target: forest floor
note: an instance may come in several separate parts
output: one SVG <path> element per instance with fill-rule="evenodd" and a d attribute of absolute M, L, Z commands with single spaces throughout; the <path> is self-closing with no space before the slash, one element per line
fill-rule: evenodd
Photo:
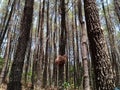
<path fill-rule="evenodd" d="M 2 84 L 1 86 L 0 84 L 0 90 L 6 90 L 7 89 L 7 85 L 6 84 Z M 50 88 L 46 89 L 36 88 L 36 86 L 34 90 L 57 90 L 57 88 Z M 25 88 L 24 85 L 22 90 L 30 90 L 30 88 L 26 87 Z"/>
<path fill-rule="evenodd" d="M 49 87 L 49 88 L 43 89 L 42 88 L 34 87 L 34 90 L 59 90 L 57 88 L 54 87 L 54 88 Z M 7 84 L 2 84 L 2 85 L 0 85 L 0 90 L 7 90 Z M 22 88 L 24 88 L 22 90 L 31 90 L 29 87 L 25 87 L 24 85 Z M 69 89 L 65 89 L 65 90 L 74 90 L 69 88 Z M 78 90 L 77 88 L 76 90 Z M 81 88 L 80 90 L 82 90 Z M 75 89 L 74 89 L 75 90 Z"/>

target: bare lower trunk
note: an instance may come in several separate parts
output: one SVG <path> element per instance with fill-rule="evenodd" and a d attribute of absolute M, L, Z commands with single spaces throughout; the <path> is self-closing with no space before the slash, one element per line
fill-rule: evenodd
<path fill-rule="evenodd" d="M 10 75 L 9 78 L 9 82 L 7 86 L 7 90 L 22 90 L 21 80 L 22 76 L 23 67 L 24 63 L 24 59 L 27 46 L 27 43 L 29 40 L 30 31 L 32 23 L 33 10 L 33 6 L 34 0 L 26 0 L 25 3 L 24 11 L 23 13 L 20 29 L 20 37 L 18 39 L 18 43 L 16 51 L 14 57 L 13 63 L 11 69 Z"/>
<path fill-rule="evenodd" d="M 85 15 L 87 26 L 88 36 L 90 45 L 91 55 L 92 61 L 94 68 L 95 78 L 96 84 L 95 82 L 96 86 L 96 90 L 113 90 L 115 86 L 114 81 L 112 67 L 108 53 L 108 52 L 106 44 L 104 37 L 103 30 L 101 28 L 99 17 L 99 15 L 95 0 L 84 0 Z"/>

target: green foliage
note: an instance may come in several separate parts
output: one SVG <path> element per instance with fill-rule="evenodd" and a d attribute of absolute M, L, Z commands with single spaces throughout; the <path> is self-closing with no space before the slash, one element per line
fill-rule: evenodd
<path fill-rule="evenodd" d="M 74 72 L 74 67 L 72 65 L 69 70 L 71 73 Z"/>
<path fill-rule="evenodd" d="M 32 75 L 32 71 L 30 71 L 27 73 L 28 77 L 31 77 Z"/>
<path fill-rule="evenodd" d="M 68 82 L 64 82 L 63 85 L 65 89 L 68 89 L 70 87 L 70 83 Z"/>
<path fill-rule="evenodd" d="M 74 87 L 76 87 L 77 90 L 78 90 L 78 89 L 77 85 L 74 85 L 72 82 L 71 84 L 68 82 L 64 82 L 63 84 L 64 90 L 74 90 Z"/>
<path fill-rule="evenodd" d="M 29 71 L 28 73 L 27 71 L 27 77 L 28 77 L 27 81 L 30 82 L 31 82 L 32 72 L 33 71 Z M 34 78 L 36 78 L 35 76 Z"/>

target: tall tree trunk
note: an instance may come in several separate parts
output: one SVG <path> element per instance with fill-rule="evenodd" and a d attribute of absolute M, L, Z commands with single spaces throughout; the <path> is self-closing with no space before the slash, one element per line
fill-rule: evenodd
<path fill-rule="evenodd" d="M 82 46 L 81 50 L 82 54 L 83 68 L 84 75 L 83 78 L 83 86 L 84 90 L 90 90 L 89 77 L 89 73 L 88 69 L 89 71 L 88 66 L 88 50 L 87 37 L 87 33 L 85 27 L 85 22 L 83 22 L 81 23 L 82 33 L 82 38 L 81 42 Z"/>
<path fill-rule="evenodd" d="M 41 85 L 41 83 L 42 79 L 41 81 L 42 67 L 41 69 L 42 65 L 42 62 L 44 54 L 43 53 L 43 31 L 44 17 L 44 10 L 45 4 L 45 0 L 43 2 L 43 6 L 42 8 L 42 4 L 41 0 L 40 0 L 39 11 L 39 16 L 38 29 L 38 38 L 37 45 L 39 46 L 37 46 L 39 49 L 38 54 L 38 58 L 36 67 L 37 71 L 36 69 L 37 73 L 36 71 L 37 77 L 37 82 L 36 82 L 38 87 L 42 86 Z M 37 34 L 37 33 L 36 32 L 36 34 Z"/>
<path fill-rule="evenodd" d="M 32 67 L 32 71 L 31 82 L 32 84 L 31 89 L 34 90 L 35 78 L 35 76 L 36 72 L 35 74 L 36 70 L 37 62 L 37 58 L 38 48 L 36 47 L 34 51 L 33 60 Z"/>
<path fill-rule="evenodd" d="M 24 11 L 23 13 L 20 29 L 20 37 L 18 39 L 18 43 L 16 51 L 14 57 L 13 63 L 11 69 L 10 75 L 9 78 L 9 82 L 7 86 L 7 90 L 22 90 L 21 84 L 22 70 L 23 70 L 24 58 L 27 46 L 27 43 L 29 39 L 29 36 L 32 23 L 33 10 L 33 6 L 34 0 L 26 0 L 25 3 Z"/>
<path fill-rule="evenodd" d="M 85 17 L 86 18 L 87 28 L 88 36 L 90 45 L 91 55 L 92 61 L 94 68 L 95 77 L 96 85 L 96 90 L 113 90 L 115 85 L 114 82 L 112 67 L 108 53 L 108 52 L 104 36 L 103 31 L 101 28 L 99 17 L 99 15 L 97 7 L 95 0 L 84 0 Z"/>
<path fill-rule="evenodd" d="M 79 42 L 80 41 L 78 36 L 79 36 L 77 25 L 77 10 L 76 5 L 74 5 L 75 17 L 75 27 L 76 41 L 76 50 L 77 48 L 76 53 L 76 60 L 77 74 L 77 82 L 78 88 L 79 90 L 80 80 L 80 73 L 82 73 L 78 70 L 80 70 L 80 65 L 79 67 L 80 62 L 79 57 L 80 53 L 79 48 L 80 47 Z"/>
<path fill-rule="evenodd" d="M 113 68 L 114 76 L 116 82 L 116 86 L 118 82 L 119 84 L 120 79 L 119 81 L 119 72 L 118 67 L 119 69 L 118 61 L 117 61 L 119 58 L 116 47 L 115 42 L 115 38 L 114 33 L 115 35 L 112 22 L 110 16 L 110 15 L 108 11 L 108 15 L 107 15 L 104 4 L 104 0 L 101 0 L 102 4 L 102 6 L 105 17 L 106 24 L 108 32 L 109 42 L 110 46 L 110 50 L 111 54 L 110 52 L 112 64 Z M 109 7 L 108 6 L 108 10 L 109 12 Z"/>
<path fill-rule="evenodd" d="M 64 55 L 65 53 L 66 39 L 67 35 L 66 37 L 66 28 L 65 15 L 65 0 L 60 0 L 60 4 L 61 14 L 61 33 L 60 37 L 59 50 L 59 55 Z M 59 64 L 59 74 L 58 78 L 59 90 L 63 90 L 64 87 L 62 85 L 64 81 L 64 64 Z"/>
<path fill-rule="evenodd" d="M 40 38 L 39 42 L 40 40 L 40 46 L 39 44 L 40 48 L 40 52 L 39 50 L 40 58 L 40 62 L 42 63 L 40 67 L 42 68 L 41 71 L 43 69 L 44 63 L 44 55 L 43 42 L 44 41 L 43 38 L 44 40 L 43 35 L 44 31 L 43 33 L 44 25 L 44 18 L 45 14 L 44 16 L 45 10 L 45 4 L 46 0 L 43 0 L 43 3 L 41 15 L 40 28 L 39 34 Z M 38 66 L 39 66 L 39 65 L 38 64 Z"/>
<path fill-rule="evenodd" d="M 65 68 L 66 72 L 65 70 L 66 73 L 66 77 L 65 75 L 66 79 L 66 82 L 69 82 L 69 58 L 65 66 Z M 67 39 L 66 44 L 67 42 L 66 46 L 67 56 L 69 53 L 69 45 L 70 47 L 69 43 L 70 39 L 69 41 L 69 34 L 68 32 L 67 34 Z M 67 32 L 69 31 L 69 26 L 68 28 L 69 24 L 68 25 L 69 20 L 67 16 L 66 21 L 66 25 L 67 27 L 66 28 Z M 66 13 L 66 15 L 67 15 L 67 14 Z"/>
<path fill-rule="evenodd" d="M 117 16 L 118 16 L 119 21 L 120 23 L 120 1 L 118 0 L 113 0 L 114 2 L 115 11 Z"/>
<path fill-rule="evenodd" d="M 86 90 L 90 90 L 89 77 L 88 64 L 88 47 L 87 40 L 88 42 L 87 37 L 87 32 L 85 26 L 85 22 L 83 21 L 82 8 L 82 4 L 81 0 L 79 0 L 78 3 L 79 17 L 79 21 L 81 25 L 82 32 L 81 43 L 82 46 L 81 47 L 82 58 L 83 66 L 83 76 L 84 74 L 83 79 L 83 89 Z"/>
<path fill-rule="evenodd" d="M 75 38 L 74 32 L 75 30 L 74 26 L 74 22 L 73 18 L 74 20 L 74 15 L 73 14 L 74 10 L 72 10 L 72 24 L 71 22 L 72 30 L 72 41 L 73 53 L 74 67 L 73 65 L 74 71 L 74 83 L 73 81 L 74 85 L 74 90 L 76 87 L 77 82 L 76 84 L 77 79 L 76 76 L 77 78 L 76 67 L 76 57 L 75 50 L 76 52 L 75 47 L 75 42 L 74 38 Z"/>
<path fill-rule="evenodd" d="M 54 86 L 57 86 L 57 73 L 58 75 L 57 70 L 57 65 L 55 63 L 55 59 L 57 55 L 56 56 L 57 51 L 56 44 L 56 38 L 57 34 L 56 36 L 57 31 L 56 33 L 57 29 L 57 0 L 55 0 L 55 15 L 54 22 L 54 26 L 53 39 L 54 53 L 54 58 L 53 71 L 53 77 L 52 77 L 54 84 Z"/>
<path fill-rule="evenodd" d="M 4 20 L 4 25 L 2 29 L 2 32 L 0 36 L 0 47 L 1 47 L 3 40 L 8 29 L 9 24 L 13 11 L 14 5 L 15 7 L 16 0 L 14 0 L 12 4 L 10 13 L 7 21 L 5 25 L 5 21 Z M 7 13 L 6 12 L 6 14 L 7 14 Z M 6 15 L 6 17 L 7 17 L 7 16 Z"/>
<path fill-rule="evenodd" d="M 1 21 L 2 23 L 1 22 L 2 28 L 0 30 L 0 37 L 1 37 L 3 32 L 4 32 L 3 28 L 5 27 L 5 23 L 7 19 L 7 15 L 10 15 L 8 14 L 9 12 L 10 0 L 8 2 L 8 4 L 6 8 L 6 12 L 4 17 L 3 15 L 3 20 Z M 11 10 L 12 10 L 12 9 L 11 8 Z"/>
<path fill-rule="evenodd" d="M 2 69 L 2 71 L 0 77 L 0 84 L 5 82 L 5 79 L 7 75 L 8 70 L 8 66 L 9 62 L 7 61 L 9 61 L 9 57 L 11 45 L 11 32 L 9 31 L 8 37 L 7 48 L 7 52 L 6 52 L 4 65 Z"/>
<path fill-rule="evenodd" d="M 76 82 L 76 63 L 75 50 L 75 43 L 74 36 L 75 38 L 74 33 L 74 25 L 72 20 L 72 42 L 73 50 L 73 54 L 74 66 L 73 65 L 74 69 L 74 77 L 73 75 L 74 79 L 74 83 L 73 81 L 74 85 L 74 90 L 76 87 L 75 88 Z M 72 18 L 73 18 L 73 17 L 72 16 Z"/>
<path fill-rule="evenodd" d="M 43 74 L 43 86 L 41 87 L 45 88 L 47 84 L 47 79 L 48 81 L 47 76 L 48 71 L 47 73 L 48 69 L 48 49 L 49 45 L 48 47 L 49 41 L 50 37 L 49 39 L 50 35 L 49 37 L 49 0 L 47 2 L 47 27 L 46 38 L 46 42 L 45 55 L 45 62 L 44 60 L 45 64 Z"/>
<path fill-rule="evenodd" d="M 30 39 L 28 43 L 27 50 L 27 58 L 26 56 L 27 59 L 25 65 L 25 85 L 27 82 L 27 76 L 30 63 L 30 59 L 31 49 L 32 39 L 32 35 L 31 33 Z"/>

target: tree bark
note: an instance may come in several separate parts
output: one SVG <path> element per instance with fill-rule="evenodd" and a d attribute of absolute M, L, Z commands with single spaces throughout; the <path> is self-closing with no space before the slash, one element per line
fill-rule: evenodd
<path fill-rule="evenodd" d="M 119 55 L 117 52 L 117 49 L 115 43 L 115 38 L 114 33 L 115 35 L 114 31 L 115 33 L 113 26 L 110 16 L 109 10 L 109 6 L 108 9 L 108 15 L 107 15 L 104 4 L 104 0 L 101 0 L 102 4 L 103 12 L 104 12 L 105 20 L 107 28 L 109 41 L 110 48 L 109 52 L 110 51 L 111 58 L 113 71 L 114 72 L 114 76 L 116 84 L 117 86 L 117 82 L 118 84 L 120 80 L 119 79 L 119 67 L 120 69 L 118 62 L 119 58 L 118 54 Z"/>
<path fill-rule="evenodd" d="M 81 49 L 82 56 L 83 68 L 83 89 L 86 90 L 90 90 L 89 76 L 89 72 L 88 69 L 89 71 L 88 66 L 88 46 L 87 42 L 88 44 L 87 40 L 88 42 L 87 37 L 87 33 L 85 25 L 85 22 L 83 21 L 82 8 L 82 4 L 81 0 L 79 0 L 78 2 L 78 6 L 79 14 L 78 12 L 79 16 L 79 21 L 81 25 L 82 34 L 81 41 L 81 46 L 82 44 Z"/>
<path fill-rule="evenodd" d="M 30 59 L 31 49 L 32 39 L 32 35 L 31 33 L 30 39 L 28 43 L 27 50 L 27 54 L 26 58 L 27 58 L 25 65 L 25 77 L 24 75 L 25 85 L 27 82 L 27 76 L 30 63 Z"/>
<path fill-rule="evenodd" d="M 41 87 L 45 88 L 47 84 L 47 80 L 48 76 L 47 78 L 48 68 L 48 49 L 49 45 L 48 47 L 49 41 L 49 0 L 48 0 L 47 5 L 47 27 L 46 38 L 46 42 L 45 55 L 45 61 L 43 62 L 45 62 L 44 66 L 43 77 L 43 86 Z"/>
<path fill-rule="evenodd" d="M 56 32 L 58 28 L 57 27 L 57 0 L 55 0 L 55 4 L 56 2 L 55 7 L 55 15 L 54 22 L 54 26 L 53 39 L 53 44 L 54 50 L 53 48 L 54 52 L 54 59 L 53 70 L 53 74 L 52 78 L 54 83 L 54 86 L 57 86 L 57 73 L 58 75 L 57 70 L 57 64 L 56 66 L 55 61 L 57 54 L 56 56 L 57 51 L 56 42 L 57 35 L 55 34 L 58 32 Z"/>
<path fill-rule="evenodd" d="M 61 14 L 61 33 L 60 37 L 59 50 L 59 55 L 64 55 L 65 53 L 66 39 L 67 35 L 66 37 L 66 28 L 65 15 L 65 0 L 60 0 L 60 4 Z M 64 87 L 62 85 L 64 82 L 64 64 L 59 64 L 59 73 L 58 80 L 59 90 L 63 90 Z"/>
<path fill-rule="evenodd" d="M 104 36 L 103 31 L 101 28 L 99 17 L 99 15 L 97 7 L 95 0 L 84 0 L 85 17 L 86 18 L 87 28 L 88 35 L 90 46 L 91 53 L 92 63 L 94 67 L 94 71 L 96 84 L 96 90 L 113 90 L 115 86 L 113 75 L 112 67 L 108 53 L 108 52 Z"/>
<path fill-rule="evenodd" d="M 6 14 L 3 27 L 1 31 L 3 32 L 0 34 L 0 48 L 1 46 L 3 41 L 6 33 L 8 29 L 9 24 L 13 11 L 16 1 L 17 0 L 14 0 L 12 4 L 11 9 L 7 22 L 6 21 L 7 16 L 7 11 Z M 5 21 L 6 23 L 6 24 L 5 26 Z"/>
<path fill-rule="evenodd" d="M 118 0 L 113 0 L 114 2 L 115 11 L 117 16 L 118 16 L 119 21 L 120 23 L 120 1 Z"/>
<path fill-rule="evenodd" d="M 22 90 L 21 84 L 22 70 L 23 70 L 24 58 L 27 46 L 27 43 L 29 39 L 29 36 L 32 23 L 33 10 L 33 6 L 34 0 L 26 0 L 25 3 L 24 11 L 23 13 L 20 29 L 20 35 L 18 39 L 18 43 L 16 51 L 14 57 L 13 63 L 11 69 L 10 75 L 9 78 L 9 82 L 7 86 L 7 90 Z"/>
<path fill-rule="evenodd" d="M 7 61 L 9 61 L 9 57 L 11 45 L 11 32 L 9 32 L 8 36 L 7 49 L 5 57 L 4 67 L 3 65 L 2 71 L 0 77 L 0 84 L 4 83 L 5 81 L 5 79 L 7 75 L 8 70 L 8 66 L 9 62 Z"/>

